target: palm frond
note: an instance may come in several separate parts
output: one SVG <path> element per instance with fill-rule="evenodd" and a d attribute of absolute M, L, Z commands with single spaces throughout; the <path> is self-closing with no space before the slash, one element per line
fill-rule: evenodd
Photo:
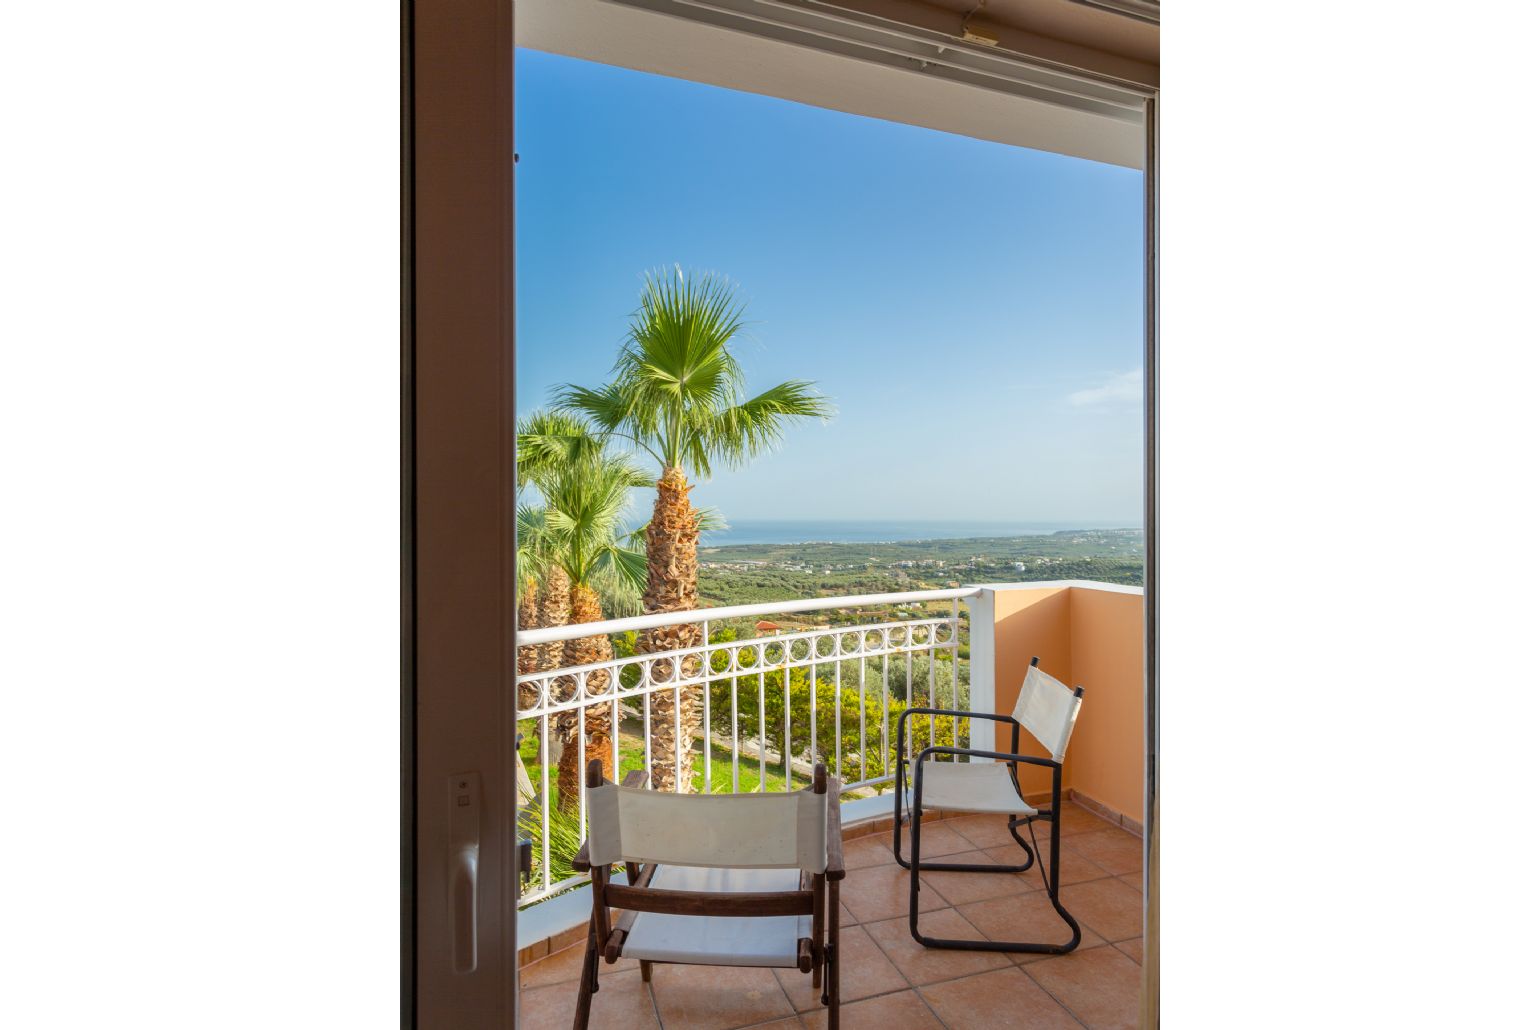
<path fill-rule="evenodd" d="M 642 379 L 659 392 L 683 401 L 710 404 L 742 388 L 742 369 L 727 347 L 742 327 L 744 307 L 730 281 L 714 276 L 687 277 L 677 270 L 674 276 L 655 273 L 648 276 L 642 293 L 642 303 L 630 327 L 628 342 L 617 363 L 618 379 Z"/>
<path fill-rule="evenodd" d="M 664 468 L 679 466 L 698 476 L 709 477 L 716 463 L 738 464 L 775 446 L 790 423 L 801 418 L 829 418 L 834 410 L 808 382 L 793 379 L 745 400 L 745 373 L 730 347 L 744 327 L 745 306 L 731 281 L 713 274 L 687 274 L 678 269 L 649 273 L 609 382 L 598 390 L 569 384 L 552 394 L 557 409 L 588 423 L 600 434 L 624 440 L 655 458 Z"/>
<path fill-rule="evenodd" d="M 630 591 L 639 597 L 646 584 L 648 570 L 646 556 L 642 551 L 628 547 L 613 545 L 605 549 L 603 570 L 614 575 L 617 581 Z"/>
<path fill-rule="evenodd" d="M 730 526 L 724 514 L 718 509 L 714 507 L 696 509 L 695 516 L 696 528 L 699 533 L 727 531 Z"/>
<path fill-rule="evenodd" d="M 715 413 L 710 425 L 703 428 L 703 435 L 714 449 L 731 464 L 740 464 L 771 449 L 780 442 L 789 423 L 796 419 L 813 418 L 826 420 L 834 414 L 833 406 L 818 393 L 811 382 L 793 380 L 784 382 L 738 404 Z"/>
<path fill-rule="evenodd" d="M 628 417 L 628 406 L 624 397 L 620 395 L 617 382 L 596 390 L 570 383 L 553 389 L 551 399 L 555 410 L 589 419 L 602 431 L 610 431 L 620 426 Z"/>
<path fill-rule="evenodd" d="M 602 435 L 593 431 L 587 422 L 570 410 L 538 410 L 522 418 L 517 426 L 516 445 L 516 483 L 521 488 L 532 482 L 538 487 L 567 466 L 599 457 L 604 447 Z"/>
<path fill-rule="evenodd" d="M 642 563 L 642 583 L 640 587 L 630 575 L 620 575 L 619 562 L 607 562 L 596 571 L 589 585 L 598 593 L 602 610 L 607 618 L 622 618 L 642 614 L 642 588 L 645 584 L 645 556 L 626 548 L 626 553 L 634 554 Z"/>
<path fill-rule="evenodd" d="M 616 553 L 625 548 L 623 525 L 631 505 L 633 489 L 651 485 L 655 478 L 626 455 L 603 454 L 576 461 L 541 485 L 545 501 L 543 525 L 550 561 L 561 567 L 573 584 L 594 585 L 608 567 L 627 560 Z M 613 595 L 641 594 L 632 577 L 624 574 L 614 581 Z"/>
<path fill-rule="evenodd" d="M 643 395 L 632 381 L 619 379 L 598 389 L 569 384 L 556 388 L 551 395 L 557 409 L 588 420 L 602 436 L 626 440 L 661 462 L 658 445 L 660 437 L 658 421 L 662 409 Z"/>
<path fill-rule="evenodd" d="M 550 538 L 546 520 L 546 508 L 521 502 L 516 509 L 516 591 L 522 591 L 527 580 L 543 581 L 550 562 Z"/>
<path fill-rule="evenodd" d="M 698 533 L 727 531 L 730 526 L 725 516 L 718 508 L 709 507 L 694 510 L 696 529 Z M 639 525 L 624 536 L 627 547 L 638 550 L 645 550 L 647 532 L 650 522 Z"/>

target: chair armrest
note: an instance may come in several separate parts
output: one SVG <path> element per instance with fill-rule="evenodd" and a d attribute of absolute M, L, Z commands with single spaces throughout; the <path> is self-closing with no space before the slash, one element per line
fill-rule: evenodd
<path fill-rule="evenodd" d="M 896 751 L 900 767 L 907 761 L 905 744 L 906 721 L 910 716 L 923 714 L 934 715 L 943 715 L 964 718 L 977 718 L 1006 723 L 1014 724 L 1014 718 L 1010 716 L 983 712 L 933 708 L 909 708 L 901 714 L 897 728 L 897 746 Z M 1013 728 L 1013 747 L 1015 732 Z"/>
<path fill-rule="evenodd" d="M 842 780 L 836 776 L 828 776 L 827 787 L 829 801 L 827 807 L 828 814 L 826 834 L 827 853 L 825 875 L 829 881 L 841 880 L 846 875 L 843 859 L 842 830 L 840 807 L 840 795 L 842 791 Z"/>
<path fill-rule="evenodd" d="M 923 714 L 936 715 L 944 715 L 965 718 L 977 718 L 1000 722 L 1011 723 L 1015 720 L 1010 716 L 991 713 L 959 710 L 932 708 L 911 708 L 906 710 L 901 714 L 898 726 L 899 741 L 902 743 L 905 730 L 905 722 L 910 716 Z"/>
<path fill-rule="evenodd" d="M 570 863 L 573 869 L 578 872 L 585 872 L 590 871 L 591 867 L 589 859 L 589 843 L 585 838 Z"/>
<path fill-rule="evenodd" d="M 978 711 L 929 708 L 909 708 L 902 713 L 900 723 L 910 715 L 921 714 L 948 715 L 970 718 L 986 719 L 999 722 L 1013 722 L 1013 716 Z"/>
<path fill-rule="evenodd" d="M 647 777 L 647 773 L 645 769 L 634 769 L 625 775 L 622 781 L 621 785 L 628 788 L 639 789 L 645 785 Z"/>
<path fill-rule="evenodd" d="M 916 756 L 915 763 L 918 775 L 921 764 L 929 754 L 938 753 L 965 756 L 990 758 L 1006 762 L 1026 764 L 1052 768 L 1059 764 L 1048 758 L 1013 753 L 961 748 L 941 745 L 935 745 L 925 749 Z"/>

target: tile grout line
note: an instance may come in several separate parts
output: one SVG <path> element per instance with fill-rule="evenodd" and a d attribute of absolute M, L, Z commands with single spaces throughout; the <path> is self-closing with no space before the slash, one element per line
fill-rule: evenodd
<path fill-rule="evenodd" d="M 1046 994 L 1068 1015 L 1080 1025 L 1089 1029 L 1089 1025 L 1083 1020 L 1060 998 L 1046 985 L 1039 981 L 1028 972 L 1027 966 L 1017 966 L 1028 978 L 1033 983 Z"/>
<path fill-rule="evenodd" d="M 1083 1019 L 1063 1000 L 1045 985 L 1030 974 L 1026 965 L 1018 967 L 1028 979 L 1040 989 L 1077 1023 L 1090 1030 L 1090 1024 Z"/>
<path fill-rule="evenodd" d="M 992 970 L 979 971 L 925 985 L 925 987 L 936 987 L 961 981 L 973 977 L 986 975 L 1006 969 L 1013 969 L 1021 973 L 1046 994 L 1072 1019 L 1081 1026 L 1089 1028 L 1076 1014 L 1047 987 L 1030 975 L 1027 970 L 1028 966 L 1036 963 L 1020 964 L 1010 960 L 1009 965 Z M 956 913 L 979 933 L 983 933 L 960 912 Z M 923 988 L 918 986 L 911 988 L 917 992 L 921 992 Z M 1112 947 L 1110 942 L 1104 946 Z"/>
<path fill-rule="evenodd" d="M 1021 964 L 1011 961 L 1006 965 L 995 969 L 970 972 L 961 975 L 923 984 L 914 984 L 898 965 L 893 957 L 871 933 L 866 924 L 854 924 L 872 940 L 885 960 L 896 969 L 906 982 L 907 986 L 898 990 L 883 992 L 859 999 L 859 1003 L 900 993 L 906 990 L 914 992 L 919 995 L 920 999 L 944 1027 L 949 1026 L 929 1003 L 923 992 L 928 989 L 958 982 L 964 980 L 1006 970 L 1014 970 L 1027 977 L 1032 984 L 1042 990 L 1073 1020 L 1080 1026 L 1085 1027 L 1089 1026 L 1050 989 L 1030 974 L 1028 967 L 1034 963 Z M 1131 957 L 1117 949 L 1114 945 L 1141 938 L 1137 936 L 1117 941 L 1104 938 L 1103 943 L 1083 950 L 1091 950 L 1102 947 L 1108 947 L 1119 951 L 1124 957 L 1132 961 Z M 981 935 L 984 940 L 990 940 L 956 905 L 948 905 L 964 922 Z M 1096 883 L 1108 879 L 1116 879 L 1116 875 L 1109 875 L 1080 883 Z M 903 915 L 883 920 L 876 920 L 873 922 L 885 922 L 905 918 Z M 932 915 L 943 910 L 937 909 L 924 914 Z M 802 1013 L 797 1013 L 797 1017 L 801 1019 Z M 1008 958 L 1006 953 L 998 952 Z"/>
<path fill-rule="evenodd" d="M 940 1015 L 930 1003 L 918 986 L 910 989 L 917 997 L 921 1003 L 931 1014 L 934 1019 L 946 1030 L 951 1030 L 950 1026 Z"/>
<path fill-rule="evenodd" d="M 964 976 L 925 985 L 926 988 L 937 987 L 976 977 L 981 977 L 1008 970 L 1013 970 L 1026 976 L 1025 967 L 1012 962 L 1008 966 L 968 974 Z M 1072 1019 L 1080 1026 L 1090 1030 L 1087 1024 L 1082 1021 L 1050 992 L 1034 979 L 1028 976 L 1029 981 L 1040 989 Z M 949 1030 L 950 1027 L 930 1005 L 923 992 L 924 988 L 914 987 L 913 989 L 932 1012 L 940 1023 Z"/>
<path fill-rule="evenodd" d="M 1039 963 L 1034 963 L 1018 964 L 1013 961 L 1012 966 L 1020 971 L 1027 976 L 1029 980 L 1046 993 L 1067 1015 L 1081 1026 L 1085 1027 L 1089 1030 L 1089 1025 L 1083 1020 L 1061 999 L 1045 984 L 1030 974 L 1029 967 Z M 972 924 L 962 912 L 958 911 L 958 915 L 966 922 L 981 934 L 984 932 L 978 929 L 976 925 Z M 1120 950 L 1115 947 L 1115 942 L 1109 941 L 1104 941 L 1104 945 L 1098 945 L 1094 947 L 1100 947 L 1105 946 L 1111 948 L 1115 951 Z M 1098 881 L 1082 881 L 1085 882 L 1100 882 Z M 1124 958 L 1130 958 L 1125 953 Z M 1077 946 L 1076 952 L 1081 951 Z M 1114 875 L 1110 878 L 1117 878 Z M 1142 962 L 1137 964 L 1142 966 Z M 1131 940 L 1135 938 L 1127 938 Z"/>
<path fill-rule="evenodd" d="M 731 1028 L 731 1030 L 754 1030 L 781 1022 L 787 1019 L 791 1019 L 800 1025 L 802 1022 L 800 1015 L 794 1013 L 791 1017 L 783 1016 L 735 1028 Z"/>
<path fill-rule="evenodd" d="M 864 1004 L 868 1002 L 891 997 L 906 993 L 911 993 L 919 995 L 919 988 L 908 982 L 906 977 L 906 986 L 893 990 L 880 992 L 857 1000 L 850 1003 L 851 1005 Z M 948 1025 L 932 1010 L 932 1014 L 943 1027 L 949 1029 Z M 921 995 L 919 1000 L 930 1010 L 929 1005 Z M 802 1013 L 797 1013 L 797 1019 L 802 1022 Z M 750 1028 L 740 1028 L 740 1030 L 750 1030 Z"/>
<path fill-rule="evenodd" d="M 876 956 L 886 963 L 906 986 L 912 987 L 907 977 L 881 944 L 864 925 L 856 924 L 853 928 L 861 933 L 875 951 Z M 869 995 L 868 997 L 874 997 L 881 995 Z M 858 1000 L 863 1001 L 868 999 L 863 998 Z"/>
<path fill-rule="evenodd" d="M 974 972 L 922 985 L 914 984 L 882 946 L 866 929 L 858 924 L 855 928 L 862 931 L 877 949 L 879 954 L 894 970 L 904 982 L 905 986 L 888 991 L 882 991 L 852 1001 L 848 1004 L 858 1004 L 907 992 L 912 992 L 920 995 L 920 999 L 942 1025 L 950 1030 L 949 1026 L 929 1004 L 921 992 L 925 988 L 951 983 L 989 972 L 997 972 L 999 969 Z M 796 1012 L 794 1016 L 801 1022 L 804 1013 Z M 1013 963 L 1001 969 L 1018 968 Z M 752 1030 L 752 1027 L 744 1027 L 737 1030 Z M 812 1009 L 808 1012 L 817 1012 L 821 1009 Z M 753 1024 L 759 1026 L 765 1024 Z"/>
<path fill-rule="evenodd" d="M 1089 1028 L 1087 1023 L 1083 1020 L 1061 999 L 1051 990 L 1028 971 L 1028 964 L 1019 964 L 1010 959 L 1009 955 L 1005 955 L 1009 963 L 1001 969 L 1013 969 L 1027 978 L 1030 982 L 1041 990 L 1072 1020 L 1079 1026 Z M 1066 847 L 1073 851 L 1084 861 L 1090 863 L 1093 867 L 1103 870 L 1104 876 L 1080 882 L 1085 883 L 1099 882 L 1106 879 L 1117 879 L 1119 875 L 1110 871 L 1093 859 L 1073 847 L 1069 840 L 1061 838 L 1061 846 Z M 967 918 L 957 905 L 951 903 L 933 884 L 931 888 L 943 901 L 947 901 L 947 906 L 986 940 L 990 939 L 987 935 Z M 908 989 L 916 994 L 921 1002 L 938 1022 L 944 1027 L 949 1026 L 940 1016 L 924 995 L 922 986 L 912 984 Z M 1000 970 L 996 969 L 967 974 L 963 976 L 941 981 L 923 986 L 927 987 L 934 987 L 959 981 L 974 976 L 980 976 Z M 984 851 L 984 847 L 973 840 L 964 832 L 954 828 L 954 832 L 964 839 L 974 844 L 977 850 Z M 1107 940 L 1103 943 L 1115 951 L 1120 950 L 1115 947 L 1117 942 Z M 878 944 L 879 948 L 893 965 L 897 965 L 890 956 L 886 954 L 886 949 L 882 949 L 879 941 Z M 908 977 L 900 968 L 900 972 L 907 981 Z M 1041 865 L 1041 855 L 1038 854 L 1039 861 L 1037 864 Z M 1072 886 L 1065 883 L 1062 887 Z M 1092 833 L 1102 831 L 1086 831 Z M 943 856 L 930 856 L 934 858 Z M 1124 958 L 1129 958 L 1125 953 Z M 904 918 L 902 916 L 893 918 Z M 873 920 L 877 922 L 884 920 Z M 1111 828 L 1121 828 L 1115 826 Z"/>
<path fill-rule="evenodd" d="M 961 910 L 954 906 L 953 909 L 961 919 L 982 936 L 983 941 L 994 942 L 994 939 L 989 937 L 985 932 L 970 920 Z M 1116 943 L 1111 940 L 1106 938 L 1088 924 L 1083 928 L 1090 930 L 1099 937 L 1103 937 L 1103 945 L 1093 945 L 1092 948 L 1104 946 L 1110 946 Z M 975 902 L 968 903 L 973 905 L 986 903 L 992 899 L 983 899 L 981 901 Z M 1096 880 L 1086 881 L 1082 881 L 1082 883 L 1091 883 L 1100 882 L 1104 877 Z M 1023 966 L 1023 964 L 1016 963 L 1012 960 L 1013 965 Z M 1010 953 L 1001 952 L 1008 958 Z M 1078 944 L 1075 951 L 1081 950 Z M 1065 886 L 1075 886 L 1073 885 L 1062 885 L 1061 888 Z M 1045 890 L 1044 894 L 1045 900 L 1047 895 Z M 1129 940 L 1134 938 L 1125 938 Z M 1063 957 L 1061 956 L 1053 956 L 1056 957 Z M 993 899 L 994 900 L 1001 900 L 999 899 Z"/>
<path fill-rule="evenodd" d="M 653 988 L 653 983 L 649 980 L 642 983 L 646 990 L 648 998 L 652 1005 L 655 1019 L 660 1030 L 666 1030 L 659 1006 Z M 638 974 L 640 977 L 640 969 L 638 969 Z"/>
<path fill-rule="evenodd" d="M 779 976 L 775 975 L 774 969 L 770 969 L 770 977 L 775 983 L 790 1011 L 790 1017 L 799 1023 L 803 1022 L 800 1014 L 795 1003 L 790 996 Z M 811 973 L 806 974 L 811 980 Z M 774 1019 L 766 1022 L 774 1022 Z M 787 1017 L 777 1017 L 778 1019 Z"/>

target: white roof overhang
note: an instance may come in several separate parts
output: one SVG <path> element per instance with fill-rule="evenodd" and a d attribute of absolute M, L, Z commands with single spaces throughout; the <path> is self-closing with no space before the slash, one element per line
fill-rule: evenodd
<path fill-rule="evenodd" d="M 1144 162 L 1144 100 L 1154 92 L 1156 68 L 1139 61 L 996 26 L 997 47 L 962 40 L 960 19 L 952 17 L 926 25 L 870 14 L 871 1 L 839 5 L 798 0 L 516 0 L 515 33 L 519 46 L 1000 142 L 1137 168 Z"/>

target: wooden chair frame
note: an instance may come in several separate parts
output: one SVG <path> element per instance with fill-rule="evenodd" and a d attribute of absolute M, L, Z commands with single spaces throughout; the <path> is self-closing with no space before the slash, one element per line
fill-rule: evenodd
<path fill-rule="evenodd" d="M 827 1008 L 829 1030 L 839 1027 L 839 882 L 845 877 L 839 804 L 842 783 L 820 764 L 814 768 L 813 793 L 831 796 L 828 809 L 826 869 L 820 873 L 803 873 L 799 889 L 793 891 L 725 893 L 670 890 L 649 887 L 657 865 L 626 862 L 627 884 L 612 883 L 610 866 L 589 863 L 589 842 L 585 839 L 572 863 L 574 869 L 591 875 L 593 905 L 573 1030 L 587 1030 L 594 993 L 599 989 L 598 963 L 601 956 L 608 965 L 621 958 L 625 941 L 638 913 L 731 917 L 756 917 L 812 915 L 812 937 L 798 940 L 798 970 L 812 975 L 812 987 L 822 988 L 821 1001 Z M 585 774 L 588 788 L 605 784 L 600 761 L 590 760 Z M 625 787 L 642 787 L 646 781 L 645 770 L 633 770 L 624 780 Z M 640 961 L 642 981 L 651 982 L 653 960 Z M 612 920 L 611 909 L 621 910 Z"/>

